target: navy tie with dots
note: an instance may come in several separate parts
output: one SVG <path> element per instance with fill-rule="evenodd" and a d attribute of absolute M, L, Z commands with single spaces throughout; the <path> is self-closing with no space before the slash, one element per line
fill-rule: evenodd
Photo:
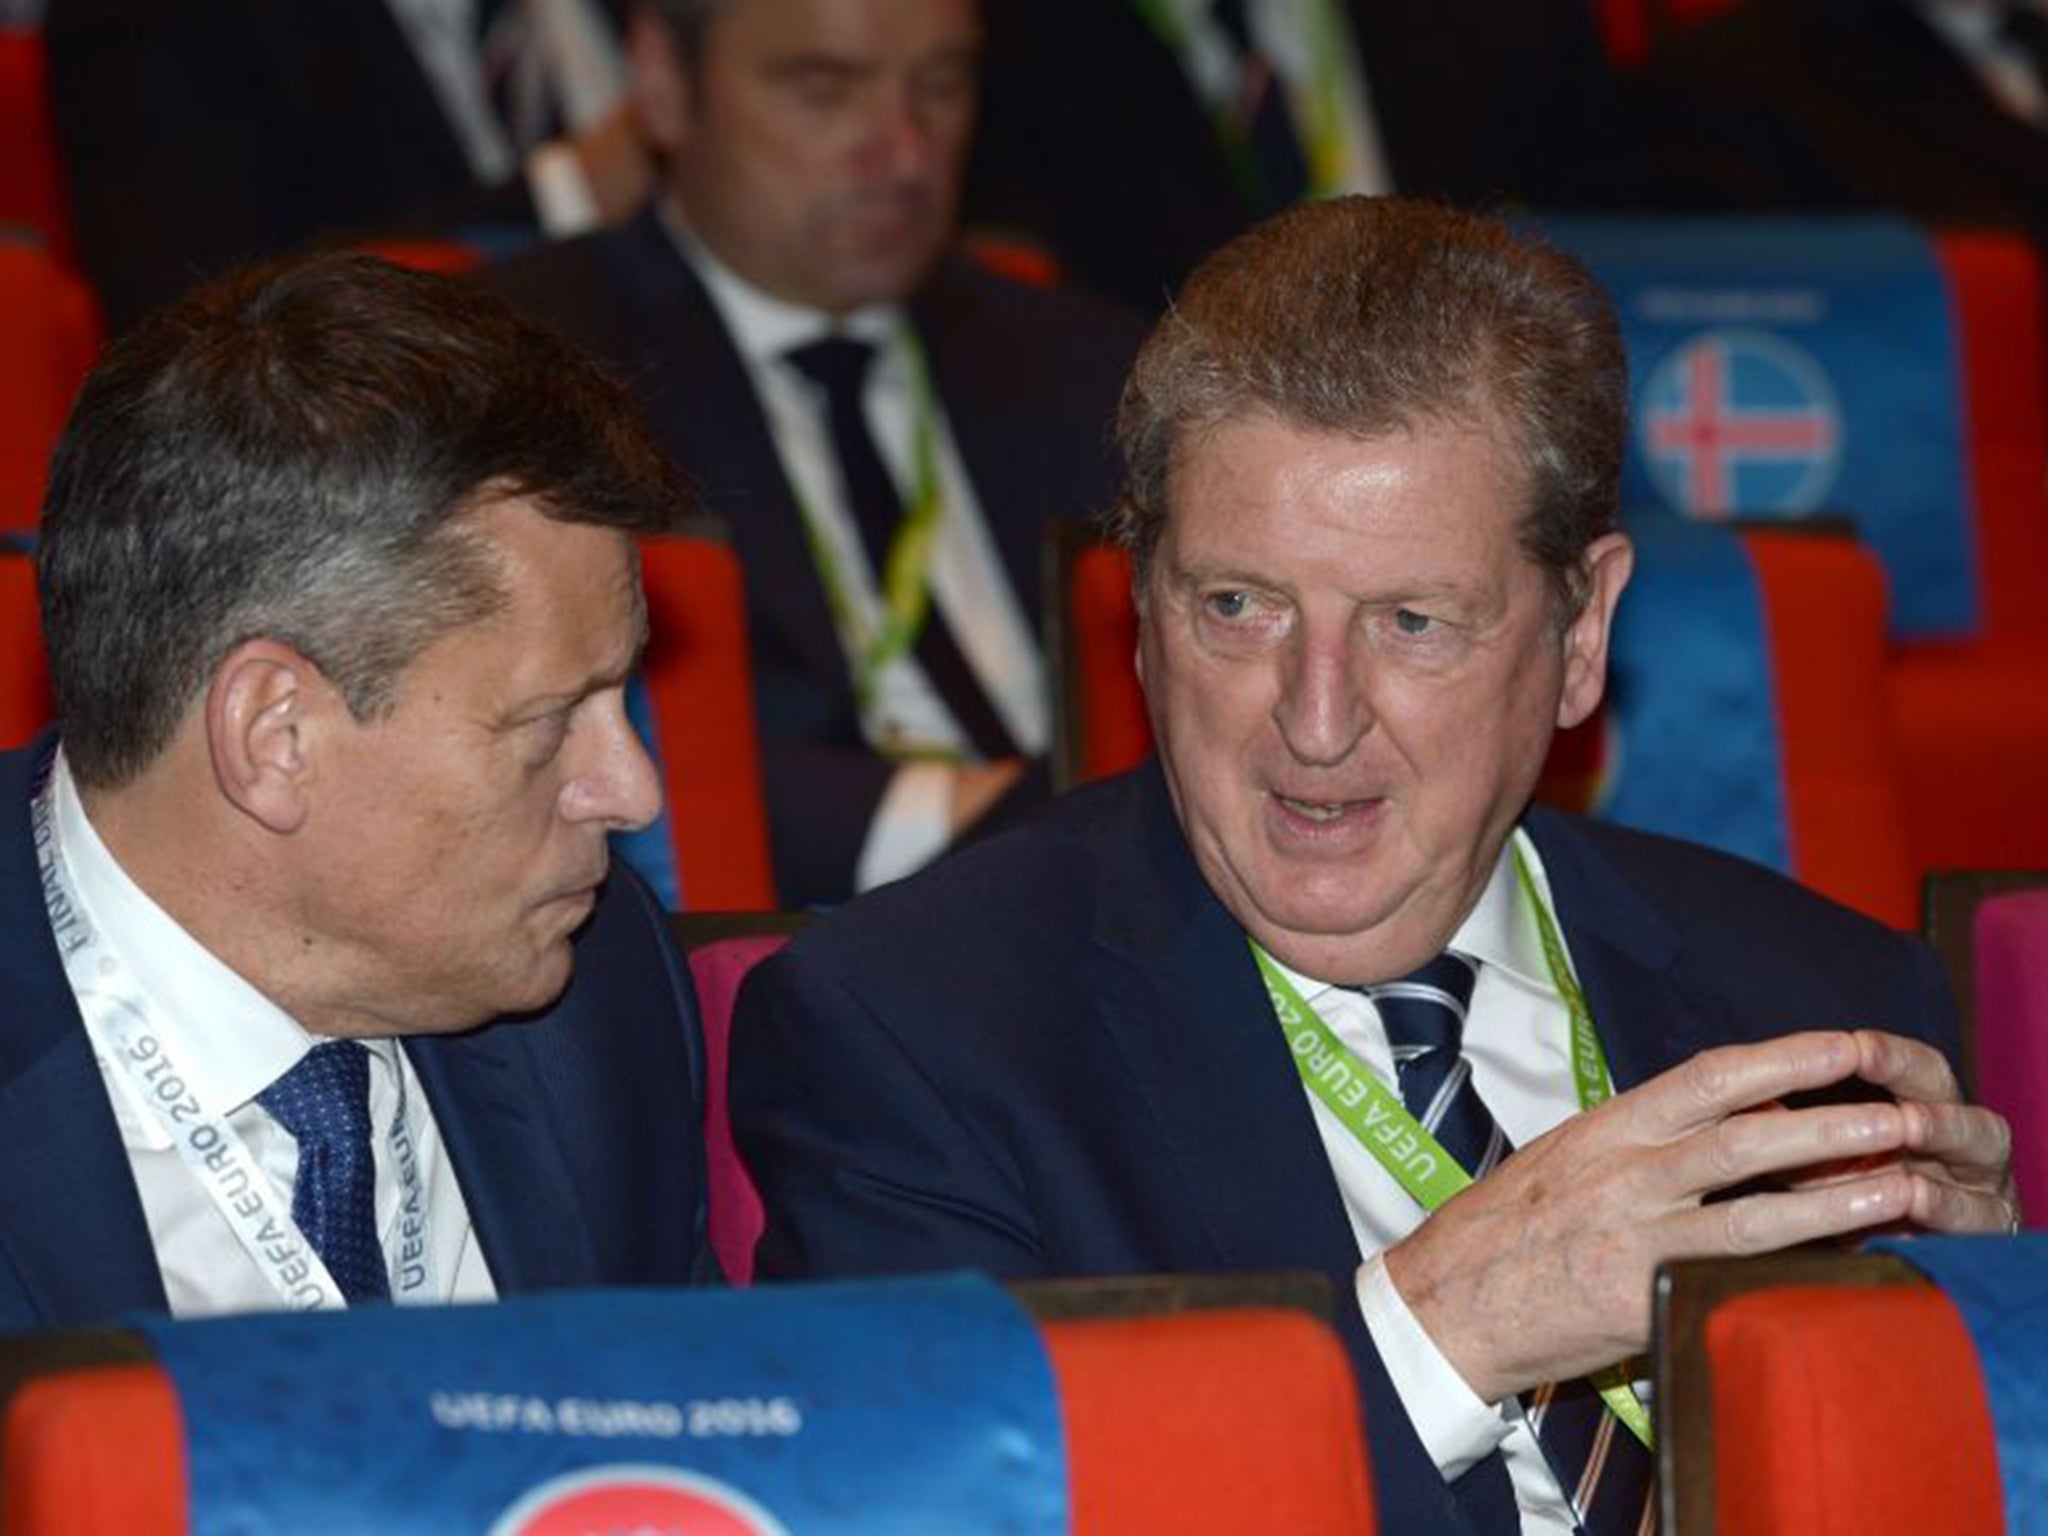
<path fill-rule="evenodd" d="M 321 1258 L 349 1304 L 390 1299 L 389 1274 L 375 1219 L 375 1167 L 368 1100 L 369 1056 L 359 1042 L 335 1040 L 317 1045 L 256 1099 L 298 1144 L 299 1158 L 292 1198 L 291 1216 Z"/>
<path fill-rule="evenodd" d="M 1403 1100 L 1412 1115 L 1476 1181 L 1490 1172 L 1513 1147 L 1472 1083 L 1470 1061 L 1461 1054 L 1462 1035 L 1476 977 L 1476 961 L 1448 951 L 1406 978 L 1365 989 L 1377 1008 L 1391 1047 Z M 1655 1529 L 1650 1500 L 1653 1467 L 1647 1449 L 1614 1417 L 1588 1379 L 1542 1385 L 1524 1396 L 1524 1406 L 1545 1454 L 1584 1531 L 1597 1536 L 1630 1536 Z"/>

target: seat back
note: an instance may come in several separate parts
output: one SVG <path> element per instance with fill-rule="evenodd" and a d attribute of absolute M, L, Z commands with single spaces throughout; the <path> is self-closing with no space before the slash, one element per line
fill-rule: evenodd
<path fill-rule="evenodd" d="M 1281 1530 L 1368 1536 L 1376 1529 L 1355 1388 L 1342 1347 L 1328 1327 L 1299 1312 L 1269 1309 L 1224 1309 L 1172 1315 L 1069 1319 L 1041 1324 L 1060 1400 L 1067 1455 L 1072 1530 L 1079 1536 L 1120 1536 L 1139 1531 L 1172 1531 L 1185 1536 L 1239 1536 L 1246 1531 Z M 184 1443 L 177 1394 L 157 1365 L 131 1363 L 61 1369 L 33 1378 L 8 1401 L 0 1441 L 0 1522 L 11 1536 L 50 1536 L 90 1529 L 176 1536 L 189 1529 Z M 907 1478 L 916 1476 L 917 1446 L 883 1445 L 875 1453 L 899 1458 Z M 792 1392 L 801 1390 L 802 1361 L 787 1362 Z M 390 1415 L 390 1432 L 398 1441 L 406 1433 L 404 1416 Z M 346 1510 L 334 1511 L 336 1527 L 349 1525 Z"/>
<path fill-rule="evenodd" d="M 1983 1103 L 2005 1116 L 2013 1131 L 2013 1168 L 2026 1226 L 2037 1229 L 2048 1227 L 2048 872 L 2037 885 L 1986 897 L 1977 907 L 1971 932 L 1975 957 L 1974 999 L 1977 1078 Z"/>
<path fill-rule="evenodd" d="M 642 563 L 651 637 L 641 665 L 654 716 L 654 750 L 664 776 L 668 815 L 686 905 L 707 910 L 773 910 L 774 899 L 759 746 L 753 704 L 741 573 L 730 547 L 711 536 L 679 535 L 642 541 Z"/>
<path fill-rule="evenodd" d="M 1883 573 L 1871 551 L 1847 537 L 1746 527 L 1739 536 L 1757 580 L 1769 634 L 1793 873 L 1811 888 L 1904 931 L 1917 925 L 1917 878 L 1897 757 L 1887 715 L 1885 621 L 1886 591 Z"/>
<path fill-rule="evenodd" d="M 33 561 L 24 551 L 0 546 L 0 751 L 22 746 L 52 721 L 54 710 L 42 641 Z"/>
<path fill-rule="evenodd" d="M 1952 230 L 1935 239 L 1950 284 L 1960 341 L 1968 450 L 1976 510 L 1974 529 L 1977 574 L 1983 607 L 1982 636 L 2048 638 L 2048 606 L 2040 596 L 2048 577 L 2048 311 L 2044 311 L 2042 259 L 2038 250 L 2020 236 Z"/>
<path fill-rule="evenodd" d="M 1659 1274 L 1656 1357 L 1660 1485 L 1665 1536 L 1741 1533 L 1745 1536 L 1854 1536 L 1936 1529 L 1948 1536 L 1998 1536 L 2005 1528 L 1995 1442 L 1976 1351 L 1953 1304 L 1899 1260 L 1834 1253 L 1793 1253 L 1762 1260 L 1699 1262 L 1669 1266 Z"/>
<path fill-rule="evenodd" d="M 712 1248 L 729 1283 L 740 1287 L 752 1283 L 755 1248 L 764 1227 L 763 1203 L 735 1145 L 730 1119 L 728 1081 L 732 1019 L 739 989 L 752 967 L 781 948 L 809 917 L 796 912 L 729 914 L 691 912 L 671 915 L 671 926 L 678 943 L 688 956 L 706 1046 L 706 1079 L 704 1129 L 708 1194 L 707 1227 Z"/>
<path fill-rule="evenodd" d="M 59 153 L 48 100 L 45 45 L 39 28 L 0 25 L 0 223 L 27 227 L 58 259 L 69 262 L 75 253 L 62 158 Z"/>
<path fill-rule="evenodd" d="M 96 309 L 86 286 L 39 244 L 0 238 L 0 532 L 33 530 L 39 517 L 50 457 L 78 389 L 99 350 L 100 332 Z"/>

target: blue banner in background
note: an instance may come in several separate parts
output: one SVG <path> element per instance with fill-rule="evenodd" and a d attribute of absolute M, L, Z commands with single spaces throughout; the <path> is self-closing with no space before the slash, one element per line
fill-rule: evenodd
<path fill-rule="evenodd" d="M 2048 1233 L 2023 1233 L 2009 1236 L 1928 1236 L 1877 1239 L 1865 1246 L 1903 1258 L 1939 1285 L 1959 1312 L 1977 1350 L 1996 1440 L 2009 1536 L 2048 1536 Z"/>
<path fill-rule="evenodd" d="M 1818 512 L 1850 515 L 1888 572 L 1894 633 L 1917 638 L 1973 634 L 1980 611 L 1963 429 L 1963 388 L 1951 301 L 1936 253 L 1924 234 L 1897 220 L 1858 217 L 1841 219 L 1544 219 L 1535 227 L 1586 261 L 1616 300 L 1631 368 L 1633 428 L 1624 473 L 1624 503 L 1663 507 L 1696 518 L 1797 518 Z"/>
<path fill-rule="evenodd" d="M 1611 639 L 1606 714 L 1606 764 L 1591 808 L 1595 815 L 1632 827 L 1701 842 L 1789 874 L 1790 846 L 1782 752 L 1765 614 L 1755 573 L 1733 530 L 1645 512 L 1627 520 L 1637 550 L 1634 574 L 1621 600 Z"/>
<path fill-rule="evenodd" d="M 592 1291 L 452 1308 L 370 1308 L 345 1312 L 138 1323 L 176 1384 L 185 1426 L 194 1536 L 349 1528 L 395 1535 L 462 1532 L 510 1536 L 649 1530 L 707 1536 L 986 1532 L 1062 1536 L 1068 1525 L 1065 1459 L 1055 1385 L 1035 1324 L 994 1284 L 962 1275 L 895 1282 L 710 1290 Z"/>

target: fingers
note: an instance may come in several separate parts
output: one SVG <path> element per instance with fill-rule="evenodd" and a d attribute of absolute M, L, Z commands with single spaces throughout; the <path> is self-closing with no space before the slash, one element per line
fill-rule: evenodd
<path fill-rule="evenodd" d="M 1816 1031 L 1785 1036 L 1760 1043 L 1722 1047 L 1703 1052 L 1624 1095 L 1647 1139 L 1670 1142 L 1792 1093 L 1829 1086 L 1857 1074 L 1862 1053 L 1854 1035 L 1845 1031 Z"/>
<path fill-rule="evenodd" d="M 1996 1188 L 2008 1180 L 2011 1150 L 2011 1128 L 2003 1117 L 1990 1109 L 1953 1102 L 1918 1102 L 1899 1105 L 1907 1126 L 1906 1147 L 1921 1160 L 1939 1164 L 1954 1181 L 1980 1188 Z"/>
<path fill-rule="evenodd" d="M 1855 1075 L 1905 1101 L 1924 1103 L 1952 1103 L 1961 1099 L 1958 1085 L 1945 1057 L 1929 1044 L 1882 1031 L 1858 1030 L 1851 1035 L 1860 1059 Z"/>
<path fill-rule="evenodd" d="M 1850 1182 L 1859 1175 L 1897 1162 L 1895 1155 L 1908 1149 L 1910 1132 L 1906 1109 L 1891 1102 L 1826 1106 L 1794 1111 L 1767 1109 L 1737 1114 L 1676 1143 L 1665 1158 L 1666 1196 L 1681 1202 L 1770 1175 L 1797 1175 L 1800 1188 Z"/>

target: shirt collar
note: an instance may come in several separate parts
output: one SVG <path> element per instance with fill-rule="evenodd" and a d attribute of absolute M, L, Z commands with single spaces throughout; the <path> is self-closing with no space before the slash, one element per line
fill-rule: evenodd
<path fill-rule="evenodd" d="M 783 300 L 756 287 L 719 259 L 690 230 L 683 216 L 670 200 L 664 199 L 657 204 L 658 221 L 684 260 L 695 270 L 739 351 L 755 367 L 782 360 L 787 351 L 830 334 L 848 335 L 884 348 L 902 331 L 905 316 L 900 304 L 870 304 L 841 317 Z"/>
<path fill-rule="evenodd" d="M 1542 902 L 1550 903 L 1547 877 L 1532 839 L 1518 826 L 1503 845 L 1481 894 L 1446 946 L 1513 977 L 1521 986 L 1554 997 L 1559 993 L 1545 956 L 1531 894 L 1517 874 L 1516 855 L 1519 850 Z M 1294 983 L 1304 1002 L 1314 1005 L 1318 998 L 1342 984 L 1304 976 L 1283 965 L 1282 972 Z"/>
<path fill-rule="evenodd" d="M 57 846 L 76 896 L 150 1008 L 150 1020 L 201 1099 L 223 1113 L 239 1108 L 297 1063 L 316 1042 L 312 1035 L 180 926 L 123 869 L 91 825 L 61 747 L 52 773 Z"/>

